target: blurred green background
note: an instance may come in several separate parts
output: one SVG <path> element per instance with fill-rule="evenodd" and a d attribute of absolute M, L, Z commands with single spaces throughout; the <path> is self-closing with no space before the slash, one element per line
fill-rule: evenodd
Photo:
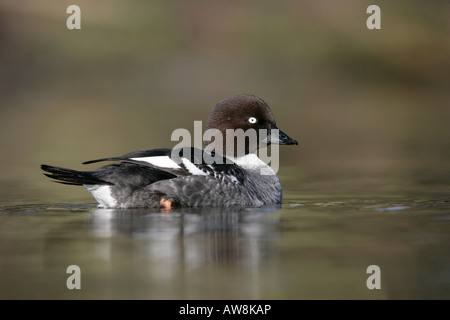
<path fill-rule="evenodd" d="M 355 181 L 365 179 L 367 188 L 389 192 L 407 189 L 410 184 L 419 182 L 429 187 L 448 187 L 450 180 L 450 95 L 450 1 L 387 1 L 123 1 L 1 0 L 0 5 L 0 189 L 3 200 L 13 199 L 15 190 L 20 190 L 24 198 L 40 197 L 43 191 L 89 198 L 85 191 L 75 188 L 67 189 L 48 182 L 40 173 L 39 164 L 46 163 L 82 169 L 81 162 L 94 158 L 119 155 L 130 151 L 175 145 L 169 138 L 175 128 L 193 129 L 193 120 L 206 120 L 214 104 L 226 97 L 240 93 L 256 94 L 269 103 L 281 129 L 300 142 L 300 147 L 282 147 L 280 175 L 290 187 L 305 193 L 317 191 L 318 182 L 329 181 L 330 188 L 361 188 Z M 367 6 L 377 3 L 381 9 L 381 30 L 367 30 Z M 66 7 L 76 3 L 81 9 L 81 30 L 68 30 Z M 289 169 L 300 173 L 300 179 L 288 180 Z"/>

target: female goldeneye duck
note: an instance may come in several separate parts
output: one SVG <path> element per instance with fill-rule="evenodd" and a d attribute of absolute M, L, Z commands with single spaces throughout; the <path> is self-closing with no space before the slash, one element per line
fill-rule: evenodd
<path fill-rule="evenodd" d="M 282 190 L 280 182 L 274 171 L 256 155 L 256 149 L 271 144 L 290 145 L 299 143 L 276 127 L 275 119 L 267 103 L 258 97 L 244 94 L 231 97 L 223 100 L 216 104 L 206 124 L 205 132 L 212 130 L 225 138 L 220 140 L 216 134 L 209 135 L 205 142 L 208 146 L 203 150 L 191 148 L 174 149 L 164 148 L 132 152 L 122 156 L 105 158 L 84 162 L 88 164 L 104 161 L 117 161 L 92 171 L 81 171 L 46 165 L 41 165 L 42 170 L 46 171 L 45 175 L 60 183 L 85 187 L 97 201 L 100 207 L 109 208 L 125 208 L 154 207 L 166 209 L 178 207 L 225 206 L 259 206 L 281 204 L 282 198 Z M 244 147 L 240 149 L 238 143 L 228 143 L 227 138 L 230 132 L 255 133 L 257 139 L 244 138 Z M 238 140 L 236 134 L 232 140 Z M 213 158 L 215 162 L 207 161 Z"/>

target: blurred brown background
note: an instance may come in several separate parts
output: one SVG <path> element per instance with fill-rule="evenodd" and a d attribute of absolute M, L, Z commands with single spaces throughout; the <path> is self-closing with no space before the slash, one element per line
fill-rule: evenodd
<path fill-rule="evenodd" d="M 450 3 L 446 1 L 355 1 L 107 1 L 3 0 L 0 5 L 0 189 L 3 199 L 13 198 L 15 190 L 48 190 L 79 195 L 81 191 L 50 184 L 40 173 L 39 164 L 46 163 L 82 169 L 80 162 L 94 158 L 119 155 L 130 151 L 175 145 L 169 138 L 175 128 L 193 129 L 193 120 L 206 120 L 214 104 L 223 98 L 240 93 L 255 94 L 267 101 L 273 110 L 280 128 L 300 142 L 300 147 L 282 147 L 280 175 L 290 187 L 303 192 L 315 192 L 328 181 L 330 188 L 358 188 L 354 182 L 364 177 L 369 189 L 388 191 L 407 189 L 409 185 L 417 183 L 442 190 L 450 185 L 450 101 L 449 96 L 450 74 Z M 366 29 L 367 7 L 375 3 L 381 7 L 381 30 Z M 76 3 L 81 9 L 81 30 L 68 30 L 66 7 Z M 397 178 L 391 187 L 386 185 L 387 177 Z"/>

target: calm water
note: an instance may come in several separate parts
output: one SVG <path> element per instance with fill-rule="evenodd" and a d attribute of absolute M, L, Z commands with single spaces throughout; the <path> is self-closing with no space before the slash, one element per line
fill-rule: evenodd
<path fill-rule="evenodd" d="M 358 192 L 321 194 L 300 192 L 291 178 L 281 177 L 286 193 L 282 207 L 255 209 L 197 209 L 160 212 L 153 210 L 124 210 L 98 209 L 90 200 L 57 202 L 53 199 L 34 202 L 8 200 L 0 206 L 0 298 L 97 299 L 117 298 L 132 299 L 409 299 L 450 299 L 450 194 L 444 189 L 404 194 Z M 81 273 L 81 289 L 69 290 L 66 285 L 69 265 L 79 265 Z M 368 290 L 366 283 L 369 276 L 366 269 L 371 265 L 379 265 L 381 289 Z M 51 187 L 69 193 L 75 189 L 52 184 Z M 329 185 L 324 181 L 313 186 L 318 189 Z"/>

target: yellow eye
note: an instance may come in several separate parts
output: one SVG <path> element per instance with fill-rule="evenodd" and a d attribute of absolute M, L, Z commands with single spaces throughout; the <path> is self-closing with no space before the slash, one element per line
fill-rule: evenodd
<path fill-rule="evenodd" d="M 248 120 L 249 123 L 254 124 L 258 121 L 257 120 L 255 117 L 250 117 Z"/>

